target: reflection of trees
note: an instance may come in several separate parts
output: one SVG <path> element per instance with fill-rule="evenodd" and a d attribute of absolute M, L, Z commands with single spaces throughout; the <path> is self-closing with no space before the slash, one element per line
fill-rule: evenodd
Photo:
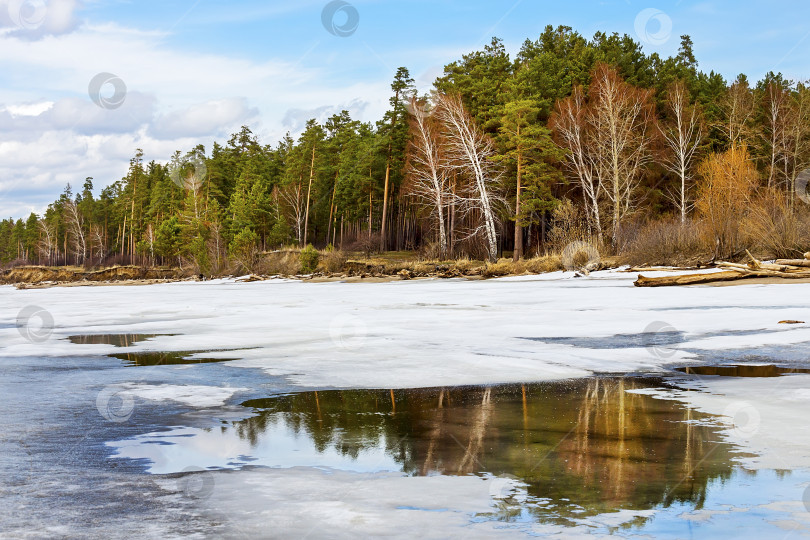
<path fill-rule="evenodd" d="M 531 500 L 546 499 L 553 501 L 547 507 L 533 505 L 529 510 L 542 519 L 571 516 L 578 504 L 578 518 L 620 508 L 646 509 L 679 501 L 700 506 L 705 499 L 709 480 L 729 477 L 732 469 L 727 446 L 716 442 L 709 427 L 700 423 L 706 416 L 674 402 L 627 391 L 652 385 L 637 379 L 593 379 L 568 383 L 478 388 L 309 392 L 251 401 L 244 404 L 262 410 L 258 415 L 235 424 L 238 435 L 254 444 L 269 430 L 283 426 L 311 439 L 319 452 L 331 447 L 356 460 L 364 449 L 381 447 L 401 465 L 404 471 L 413 475 L 486 473 L 514 475 L 526 482 Z"/>

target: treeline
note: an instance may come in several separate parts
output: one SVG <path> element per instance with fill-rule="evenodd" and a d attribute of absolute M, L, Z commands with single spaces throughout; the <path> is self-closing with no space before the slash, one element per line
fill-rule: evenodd
<path fill-rule="evenodd" d="M 430 258 L 465 256 L 493 260 L 508 250 L 517 258 L 582 238 L 615 252 L 632 249 L 640 237 L 666 221 L 680 239 L 686 230 L 716 257 L 732 255 L 748 241 L 741 228 L 752 215 L 763 236 L 782 232 L 773 249 L 783 255 L 802 249 L 786 237 L 798 228 L 795 186 L 802 184 L 800 173 L 810 165 L 810 93 L 805 85 L 773 73 L 752 85 L 743 74 L 728 82 L 718 73 L 699 71 L 690 38 L 683 35 L 677 56 L 646 55 L 631 37 L 598 33 L 589 41 L 568 27 L 547 28 L 536 41 L 526 41 L 513 59 L 498 40 L 446 66 L 429 96 L 417 96 L 407 68 L 396 70 L 388 112 L 375 124 L 356 121 L 345 110 L 321 124 L 311 119 L 298 139 L 287 136 L 275 146 L 262 145 L 247 126 L 208 153 L 202 145 L 173 157 L 168 165 L 146 160 L 138 149 L 125 176 L 93 196 L 93 179 L 88 177 L 75 193 L 70 185 L 42 216 L 0 222 L 0 260 L 3 264 L 92 265 L 128 262 L 188 266 L 201 273 L 217 274 L 239 266 L 250 269 L 261 252 L 292 244 L 355 250 L 420 250 Z"/>

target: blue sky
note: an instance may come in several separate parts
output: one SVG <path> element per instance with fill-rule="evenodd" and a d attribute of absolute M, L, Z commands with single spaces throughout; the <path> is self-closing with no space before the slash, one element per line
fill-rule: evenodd
<path fill-rule="evenodd" d="M 755 80 L 771 69 L 795 79 L 810 78 L 810 28 L 807 24 L 810 6 L 807 2 L 700 1 L 638 2 L 630 0 L 591 2 L 436 0 L 381 1 L 357 0 L 337 11 L 332 21 L 340 29 L 352 14 L 359 22 L 344 38 L 331 34 L 322 22 L 325 0 L 301 0 L 297 2 L 192 0 L 0 0 L 0 216 L 24 217 L 31 211 L 41 212 L 69 182 L 78 187 L 86 176 L 94 177 L 97 188 L 122 177 L 136 148 L 144 148 L 147 160 L 167 161 L 173 151 L 223 140 L 243 124 L 249 124 L 264 143 L 275 143 L 286 131 L 297 132 L 308 117 L 323 118 L 344 108 L 361 120 L 378 120 L 387 105 L 390 81 L 397 66 L 407 66 L 422 90 L 426 90 L 445 64 L 488 43 L 492 36 L 502 37 L 511 53 L 527 38 L 535 39 L 546 25 L 568 25 L 589 38 L 596 31 L 627 33 L 643 43 L 646 50 L 668 55 L 677 51 L 680 34 L 691 34 L 702 70 L 714 69 L 730 79 L 742 71 Z M 88 83 L 99 73 L 111 73 L 126 86 L 125 100 L 119 108 L 95 105 L 88 95 Z M 114 87 L 105 85 L 102 97 L 110 98 Z"/>

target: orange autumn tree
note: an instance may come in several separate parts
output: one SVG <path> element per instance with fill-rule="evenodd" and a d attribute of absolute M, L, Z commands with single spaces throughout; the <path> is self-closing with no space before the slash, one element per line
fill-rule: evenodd
<path fill-rule="evenodd" d="M 703 180 L 696 204 L 698 214 L 702 219 L 708 238 L 715 246 L 714 259 L 731 256 L 743 250 L 742 224 L 748 212 L 759 181 L 757 172 L 746 146 L 733 144 L 730 149 L 722 153 L 709 155 L 702 163 L 698 171 Z"/>

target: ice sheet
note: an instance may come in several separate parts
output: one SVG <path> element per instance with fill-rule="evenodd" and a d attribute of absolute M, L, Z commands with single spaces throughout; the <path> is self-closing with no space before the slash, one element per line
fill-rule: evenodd
<path fill-rule="evenodd" d="M 735 287 L 633 288 L 634 273 L 610 271 L 593 273 L 590 278 L 573 278 L 569 272 L 482 281 L 426 280 L 383 283 L 313 283 L 283 280 L 247 283 L 224 280 L 199 283 L 188 282 L 137 287 L 99 287 L 22 290 L 0 287 L 0 357 L 89 355 L 131 351 L 189 351 L 247 349 L 210 355 L 242 358 L 228 366 L 259 368 L 304 387 L 388 388 L 553 380 L 587 376 L 595 372 L 656 372 L 694 357 L 694 351 L 746 350 L 767 344 L 775 347 L 810 342 L 810 325 L 789 326 L 776 324 L 783 319 L 810 320 L 810 310 L 804 300 L 810 296 L 810 284 L 739 285 Z M 39 306 L 52 316 L 55 326 L 49 340 L 28 342 L 15 327 L 18 314 L 27 306 Z M 79 345 L 66 342 L 66 336 L 82 333 L 170 333 L 122 350 L 106 345 Z M 672 334 L 677 340 L 657 340 Z"/>

